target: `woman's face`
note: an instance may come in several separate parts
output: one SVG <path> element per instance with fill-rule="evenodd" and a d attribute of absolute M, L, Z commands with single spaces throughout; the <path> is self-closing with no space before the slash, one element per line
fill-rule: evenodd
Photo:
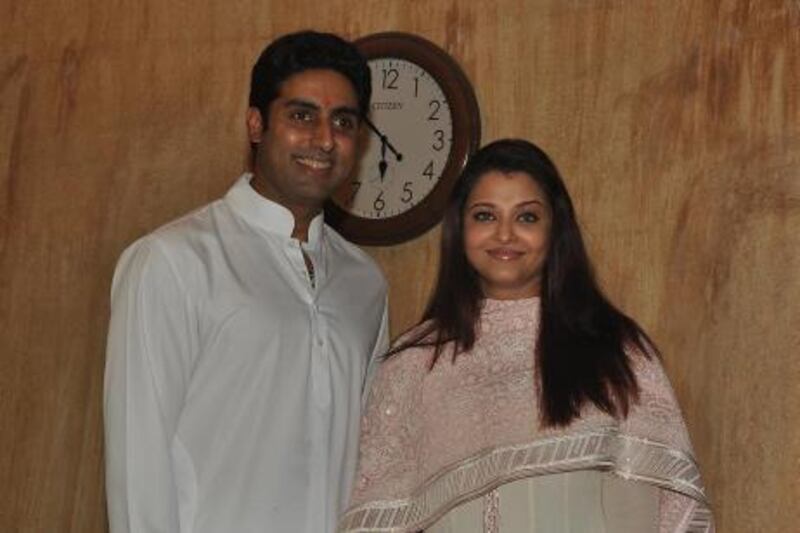
<path fill-rule="evenodd" d="M 481 176 L 468 197 L 463 216 L 465 254 L 470 264 L 477 271 L 485 297 L 496 299 L 518 299 L 540 295 L 542 275 L 548 250 L 552 216 L 551 208 L 544 193 L 536 181 L 525 172 L 504 173 L 497 171 L 490 171 Z"/>

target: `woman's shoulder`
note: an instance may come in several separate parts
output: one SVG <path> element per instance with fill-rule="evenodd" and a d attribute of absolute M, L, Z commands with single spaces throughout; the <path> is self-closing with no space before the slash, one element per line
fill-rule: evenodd
<path fill-rule="evenodd" d="M 435 349 L 436 331 L 434 323 L 428 320 L 414 326 L 405 331 L 394 341 L 379 367 L 379 376 L 383 379 L 396 379 L 397 375 L 410 372 L 417 373 L 420 367 L 428 368 Z"/>
<path fill-rule="evenodd" d="M 669 385 L 669 381 L 663 367 L 660 353 L 653 342 L 647 337 L 643 335 L 639 335 L 636 342 L 631 341 L 625 342 L 625 352 L 627 355 L 632 369 L 641 385 L 641 381 L 651 384 L 664 384 Z"/>
<path fill-rule="evenodd" d="M 418 348 L 427 347 L 435 341 L 437 329 L 433 320 L 425 320 L 413 326 L 402 333 L 392 344 L 392 350 L 407 348 Z"/>

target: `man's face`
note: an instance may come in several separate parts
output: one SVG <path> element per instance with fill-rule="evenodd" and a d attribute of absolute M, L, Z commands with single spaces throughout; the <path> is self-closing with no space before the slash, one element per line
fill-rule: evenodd
<path fill-rule="evenodd" d="M 360 125 L 357 96 L 351 83 L 346 77 L 333 70 L 312 69 L 295 74 L 283 81 L 278 97 L 270 104 L 266 125 L 257 109 L 249 108 L 247 120 L 250 141 L 257 144 L 255 186 L 262 194 L 296 213 L 318 212 L 327 198 L 350 173 L 355 163 Z"/>

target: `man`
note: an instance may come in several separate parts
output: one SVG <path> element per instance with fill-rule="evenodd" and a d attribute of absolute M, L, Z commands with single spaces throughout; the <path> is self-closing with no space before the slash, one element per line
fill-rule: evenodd
<path fill-rule="evenodd" d="M 334 530 L 337 515 L 346 504 L 355 466 L 361 399 L 372 364 L 388 343 L 385 280 L 365 253 L 324 225 L 321 212 L 323 203 L 354 166 L 362 117 L 367 111 L 371 90 L 368 66 L 352 45 L 333 35 L 304 32 L 282 37 L 267 47 L 253 68 L 246 126 L 253 148 L 254 172 L 241 177 L 226 196 L 140 239 L 123 253 L 114 276 L 105 386 L 105 407 L 108 503 L 111 532 L 228 533 L 240 532 L 317 533 Z"/>

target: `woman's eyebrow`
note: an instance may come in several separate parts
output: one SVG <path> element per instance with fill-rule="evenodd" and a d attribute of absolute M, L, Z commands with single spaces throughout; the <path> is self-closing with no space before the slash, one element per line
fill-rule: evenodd
<path fill-rule="evenodd" d="M 494 208 L 495 204 L 492 203 L 487 201 L 479 201 L 468 205 L 467 208 L 470 209 L 477 207 L 487 207 Z"/>
<path fill-rule="evenodd" d="M 532 200 L 528 200 L 518 203 L 517 206 L 518 207 L 524 206 L 532 204 L 537 204 L 543 206 L 545 205 L 544 202 L 538 199 L 530 199 Z"/>
<path fill-rule="evenodd" d="M 521 202 L 514 205 L 515 209 L 516 208 L 527 206 L 533 204 L 544 206 L 545 204 L 542 200 L 536 199 L 531 199 L 529 200 L 525 200 Z M 475 207 L 489 207 L 493 208 L 497 205 L 488 201 L 478 201 L 468 205 L 466 208 L 471 209 Z"/>

